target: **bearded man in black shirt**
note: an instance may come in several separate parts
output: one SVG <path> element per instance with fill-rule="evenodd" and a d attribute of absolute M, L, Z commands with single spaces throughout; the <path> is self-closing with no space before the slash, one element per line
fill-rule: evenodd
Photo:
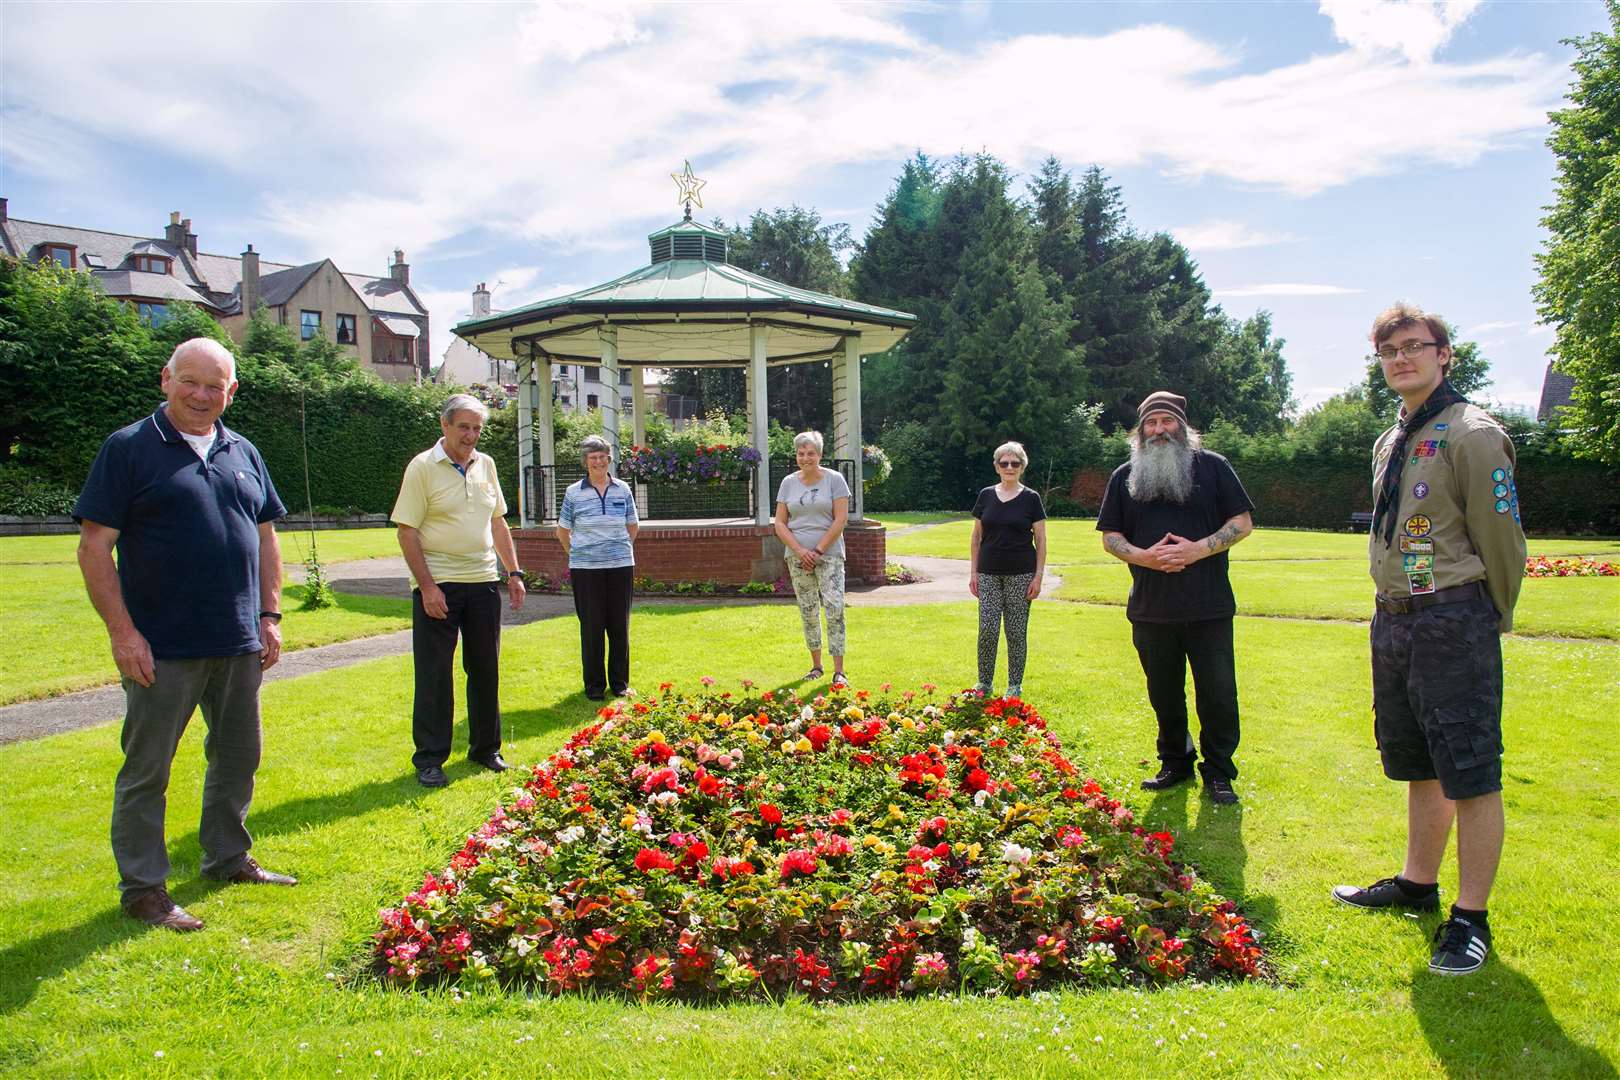
<path fill-rule="evenodd" d="M 1147 790 L 1164 790 L 1191 778 L 1198 751 L 1202 751 L 1204 784 L 1215 804 L 1236 804 L 1234 754 L 1240 739 L 1233 638 L 1234 598 L 1229 581 L 1227 549 L 1251 533 L 1253 505 L 1225 457 L 1202 449 L 1199 433 L 1188 424 L 1185 398 L 1166 391 L 1153 393 L 1138 407 L 1139 424 L 1131 433 L 1131 460 L 1112 473 L 1097 521 L 1106 551 L 1130 565 L 1133 580 L 1126 611 L 1157 719 L 1160 772 L 1140 785 Z M 1192 667 L 1200 731 L 1197 751 L 1190 736 L 1184 686 L 1188 663 Z"/>

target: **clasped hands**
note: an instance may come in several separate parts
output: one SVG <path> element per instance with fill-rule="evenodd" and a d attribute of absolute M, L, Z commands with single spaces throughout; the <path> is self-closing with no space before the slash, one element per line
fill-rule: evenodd
<path fill-rule="evenodd" d="M 1206 554 L 1200 542 L 1187 539 L 1173 533 L 1168 533 L 1152 547 L 1141 549 L 1140 564 L 1150 569 L 1168 573 L 1181 572 Z"/>

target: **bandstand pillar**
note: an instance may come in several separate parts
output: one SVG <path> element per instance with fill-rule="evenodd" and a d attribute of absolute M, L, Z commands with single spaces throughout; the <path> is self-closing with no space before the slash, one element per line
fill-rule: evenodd
<path fill-rule="evenodd" d="M 747 417 L 751 445 L 760 456 L 757 466 L 754 499 L 755 524 L 763 526 L 771 520 L 774 494 L 770 489 L 767 392 L 767 327 L 749 323 L 749 362 L 746 372 Z"/>
<path fill-rule="evenodd" d="M 647 405 L 644 368 L 638 366 L 632 369 L 632 405 L 633 445 L 647 446 L 646 421 L 648 409 Z"/>
<path fill-rule="evenodd" d="M 603 435 L 612 450 L 612 462 L 616 467 L 622 457 L 620 447 L 620 413 L 618 329 L 609 324 L 597 330 L 601 344 L 599 373 L 603 389 L 599 402 L 603 419 Z"/>
<path fill-rule="evenodd" d="M 834 418 L 833 458 L 852 459 L 855 463 L 855 477 L 852 486 L 850 520 L 861 520 L 864 512 L 864 498 L 861 414 L 861 335 L 852 333 L 844 338 L 842 354 L 834 360 L 833 376 Z"/>

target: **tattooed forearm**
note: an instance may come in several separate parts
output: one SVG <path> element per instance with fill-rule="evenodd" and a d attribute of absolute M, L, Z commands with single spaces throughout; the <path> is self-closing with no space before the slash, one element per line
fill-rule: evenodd
<path fill-rule="evenodd" d="M 1231 547 L 1246 536 L 1249 530 L 1247 516 L 1243 515 L 1232 519 L 1203 541 L 1203 545 L 1209 554 L 1217 553 Z"/>
<path fill-rule="evenodd" d="M 1114 533 L 1109 533 L 1104 535 L 1103 544 L 1105 549 L 1119 559 L 1128 561 L 1131 553 L 1131 546 L 1122 534 Z"/>

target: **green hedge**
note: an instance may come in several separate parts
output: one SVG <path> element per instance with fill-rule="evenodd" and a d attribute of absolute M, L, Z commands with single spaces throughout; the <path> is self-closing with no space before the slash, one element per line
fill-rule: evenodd
<path fill-rule="evenodd" d="M 1298 455 L 1286 458 L 1268 456 L 1249 458 L 1233 455 L 1230 461 L 1256 507 L 1255 522 L 1262 526 L 1331 529 L 1346 529 L 1351 513 L 1372 511 L 1370 457 Z M 1597 464 L 1550 454 L 1527 452 L 1519 454 L 1516 480 L 1524 528 L 1535 533 L 1620 535 L 1620 475 Z M 1071 497 L 1093 514 L 1112 468 L 1085 468 L 1076 473 Z"/>

